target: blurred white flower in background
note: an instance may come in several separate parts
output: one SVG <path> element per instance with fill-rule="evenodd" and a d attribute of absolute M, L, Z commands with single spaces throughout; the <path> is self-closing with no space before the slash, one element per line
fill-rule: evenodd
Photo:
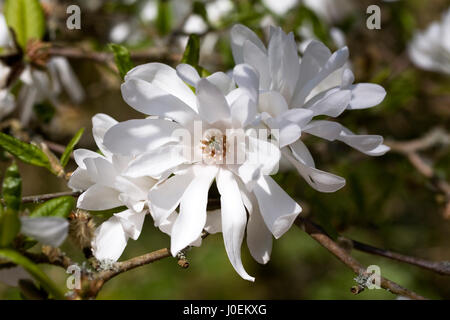
<path fill-rule="evenodd" d="M 410 58 L 415 65 L 423 69 L 443 73 L 450 74 L 450 7 L 442 16 L 442 21 L 434 21 L 424 32 L 416 32 L 409 46 L 408 51 Z"/>
<path fill-rule="evenodd" d="M 330 24 L 334 24 L 339 22 L 348 17 L 356 7 L 352 0 L 302 0 L 304 5 L 313 11 L 317 16 L 325 21 Z"/>
<path fill-rule="evenodd" d="M 278 0 L 262 0 L 262 3 L 270 10 L 278 15 L 282 16 L 282 15 L 286 14 L 289 10 L 296 6 L 301 1 L 297 0 L 286 0 L 282 1 Z"/>
<path fill-rule="evenodd" d="M 74 103 L 80 103 L 84 98 L 85 93 L 78 79 L 66 58 L 62 57 L 51 57 L 47 62 L 45 71 L 35 69 L 31 65 L 27 64 L 21 73 L 19 78 L 23 85 L 20 90 L 17 99 L 17 105 L 20 110 L 20 118 L 23 125 L 27 125 L 33 114 L 33 106 L 46 100 L 50 101 L 57 108 L 59 104 L 58 97 L 62 92 L 63 89 Z M 11 70 L 6 66 L 0 63 L 0 81 L 2 88 L 0 95 L 0 115 L 3 116 L 14 110 L 13 96 L 9 94 L 8 88 L 3 88 L 6 84 L 6 80 Z M 0 47 L 4 50 L 12 50 L 13 42 L 3 14 L 0 13 Z"/>

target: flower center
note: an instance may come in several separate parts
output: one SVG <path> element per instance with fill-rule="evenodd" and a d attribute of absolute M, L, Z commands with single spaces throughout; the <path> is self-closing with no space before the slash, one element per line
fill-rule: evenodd
<path fill-rule="evenodd" d="M 220 130 L 213 129 L 208 131 L 204 134 L 204 138 L 201 141 L 201 147 L 203 155 L 203 159 L 208 163 L 223 163 L 224 158 L 226 154 L 227 146 L 226 135 L 223 135 Z"/>

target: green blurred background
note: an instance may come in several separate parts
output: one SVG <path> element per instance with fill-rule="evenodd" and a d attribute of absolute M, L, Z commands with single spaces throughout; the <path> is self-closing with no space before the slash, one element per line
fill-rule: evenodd
<path fill-rule="evenodd" d="M 338 21 L 327 21 L 300 3 L 281 15 L 274 13 L 263 2 L 235 0 L 233 10 L 209 28 L 219 37 L 212 53 L 201 57 L 201 64 L 210 71 L 229 70 L 233 65 L 227 32 L 233 23 L 243 23 L 262 35 L 261 23 L 270 19 L 287 31 L 295 31 L 303 25 L 313 25 L 314 35 L 335 50 L 329 31 L 331 27 L 338 27 L 344 32 L 357 82 L 373 82 L 381 84 L 387 91 L 387 98 L 375 108 L 344 113 L 339 121 L 357 133 L 366 132 L 383 135 L 386 139 L 403 140 L 419 138 L 435 127 L 450 128 L 450 77 L 418 69 L 410 62 L 406 50 L 408 42 L 416 29 L 424 29 L 450 6 L 450 2 L 441 0 L 419 1 L 413 0 L 392 2 L 374 1 L 350 1 L 352 8 L 346 16 Z M 336 193 L 326 194 L 314 191 L 293 171 L 280 172 L 275 179 L 304 207 L 304 214 L 321 225 L 332 235 L 336 233 L 383 248 L 435 261 L 450 260 L 450 217 L 445 215 L 445 198 L 401 155 L 389 153 L 381 157 L 368 157 L 340 143 L 329 143 L 306 136 L 305 143 L 310 147 L 318 168 L 346 177 L 347 185 Z M 256 278 L 255 284 L 243 280 L 236 274 L 228 260 L 220 234 L 209 236 L 200 247 L 188 251 L 189 269 L 181 269 L 173 258 L 168 258 L 125 273 L 109 281 L 99 295 L 98 299 L 396 299 L 395 295 L 383 290 L 367 290 L 356 296 L 349 291 L 354 284 L 354 274 L 296 226 L 275 242 L 270 262 L 263 267 L 252 260 L 244 243 L 243 260 L 247 271 Z M 82 11 L 82 30 L 73 32 L 65 29 L 65 14 L 50 13 L 55 39 L 60 42 L 97 50 L 106 50 L 106 44 L 110 42 L 109 31 L 119 21 L 132 23 L 134 29 L 130 35 L 143 34 L 141 38 L 125 44 L 132 50 L 161 45 L 161 40 L 177 26 L 176 8 L 182 1 L 163 1 L 153 21 L 143 21 L 138 17 L 144 1 L 105 1 L 93 10 L 83 6 L 88 2 L 79 1 Z M 90 118 L 100 111 L 121 120 L 142 116 L 127 106 L 120 96 L 120 79 L 106 67 L 87 61 L 71 61 L 72 65 L 86 90 L 87 98 L 81 106 L 73 106 L 67 100 L 47 123 L 33 123 L 29 128 L 49 140 L 65 144 L 82 125 L 88 129 L 79 146 L 96 150 L 90 131 Z M 379 265 L 382 275 L 429 298 L 450 299 L 450 279 L 416 267 L 353 251 L 353 255 L 366 265 Z M 20 163 L 25 196 L 67 190 L 64 184 L 45 170 Z M 138 241 L 130 240 L 122 260 L 168 246 L 169 238 L 154 227 L 149 217 Z M 449 147 L 437 146 L 421 153 L 432 165 L 440 178 L 448 180 L 450 165 Z M 381 30 L 367 30 L 366 25 L 366 8 L 370 3 L 381 6 Z M 61 268 L 42 266 L 62 288 L 68 275 Z M 19 290 L 0 284 L 0 299 L 19 299 Z M 84 257 L 69 240 L 61 248 L 82 264 Z M 200 0 L 192 6 L 202 17 L 204 6 Z M 173 54 L 183 53 L 183 48 L 174 46 Z M 57 1 L 58 6 L 65 6 L 64 1 Z"/>

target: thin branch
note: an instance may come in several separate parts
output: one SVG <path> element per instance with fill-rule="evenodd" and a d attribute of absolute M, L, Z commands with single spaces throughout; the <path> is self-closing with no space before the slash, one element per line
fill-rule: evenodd
<path fill-rule="evenodd" d="M 318 226 L 306 219 L 302 218 L 298 218 L 295 222 L 297 226 L 306 232 L 316 241 L 329 251 L 356 274 L 361 275 L 367 274 L 366 268 L 348 253 L 345 249 L 341 247 L 335 242 Z M 410 290 L 405 288 L 390 280 L 380 276 L 381 287 L 395 294 L 417 300 L 422 300 L 427 299 L 422 296 Z"/>
<path fill-rule="evenodd" d="M 78 191 L 66 191 L 64 192 L 52 193 L 39 195 L 35 195 L 22 197 L 22 203 L 36 203 L 44 201 L 63 196 L 70 196 L 77 197 L 82 193 Z"/>
<path fill-rule="evenodd" d="M 57 153 L 61 155 L 63 154 L 66 148 L 66 147 L 62 145 L 51 141 L 46 140 L 42 141 L 47 145 L 50 150 Z M 74 159 L 73 152 L 71 152 L 70 157 L 72 159 Z"/>
<path fill-rule="evenodd" d="M 58 46 L 54 45 L 48 49 L 49 56 L 62 56 L 70 59 L 79 60 L 90 60 L 99 63 L 105 64 L 113 61 L 114 57 L 113 53 L 109 52 L 104 52 L 90 51 L 78 48 L 66 47 Z M 149 49 L 139 51 L 135 51 L 130 53 L 131 59 L 137 61 L 162 61 L 174 63 L 179 61 L 181 58 L 181 54 L 175 54 L 170 52 L 166 49 L 162 47 L 158 48 L 154 47 Z"/>
<path fill-rule="evenodd" d="M 347 238 L 343 238 L 344 240 L 350 242 L 353 249 L 367 253 L 376 255 L 380 256 L 401 262 L 417 266 L 421 268 L 429 270 L 437 273 L 443 275 L 450 275 L 450 261 L 442 261 L 436 262 L 414 257 L 409 256 L 394 252 L 388 250 L 382 249 Z"/>
<path fill-rule="evenodd" d="M 446 206 L 444 210 L 444 218 L 450 219 L 450 184 L 443 178 L 437 175 L 433 167 L 420 156 L 419 152 L 440 144 L 446 146 L 450 145 L 450 134 L 443 129 L 439 127 L 432 130 L 421 138 L 409 141 L 401 142 L 391 140 L 386 142 L 393 152 L 397 152 L 406 156 L 411 164 L 415 167 L 417 171 L 430 180 L 431 184 L 441 193 L 446 197 Z"/>
<path fill-rule="evenodd" d="M 403 142 L 401 141 L 388 140 L 385 142 L 391 149 L 393 151 L 401 153 L 418 152 L 432 147 L 438 144 L 449 145 L 450 143 L 450 135 L 442 128 L 438 127 L 433 129 L 421 138 Z"/>

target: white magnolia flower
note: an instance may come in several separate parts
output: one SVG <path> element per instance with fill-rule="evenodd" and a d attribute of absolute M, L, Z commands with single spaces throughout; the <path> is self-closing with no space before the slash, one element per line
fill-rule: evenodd
<path fill-rule="evenodd" d="M 291 9 L 296 6 L 299 2 L 298 0 L 286 0 L 282 1 L 276 0 L 262 0 L 263 4 L 272 11 L 278 15 L 282 16 L 288 12 Z"/>
<path fill-rule="evenodd" d="M 19 92 L 17 104 L 20 108 L 21 112 L 20 116 L 22 124 L 27 124 L 32 116 L 32 109 L 35 104 L 48 100 L 56 107 L 59 105 L 57 97 L 62 93 L 63 88 L 74 103 L 80 103 L 84 98 L 84 91 L 78 79 L 66 58 L 62 57 L 51 57 L 47 63 L 45 71 L 38 70 L 27 64 L 25 68 L 20 75 L 20 79 L 23 84 Z M 0 12 L 0 47 L 4 49 L 12 48 L 13 44 L 12 38 L 3 14 Z M 1 85 L 5 84 L 4 80 L 9 73 L 9 68 L 2 65 L 0 67 L 0 73 Z M 12 96 L 4 92 L 0 99 L 9 103 L 11 102 Z M 6 111 L 10 112 L 13 107 L 9 104 L 9 108 L 2 106 Z M 0 114 L 7 113 L 0 110 Z"/>
<path fill-rule="evenodd" d="M 346 46 L 332 54 L 322 43 L 313 40 L 307 47 L 300 62 L 292 32 L 287 35 L 279 28 L 272 28 L 267 50 L 259 38 L 249 29 L 241 25 L 235 25 L 231 32 L 233 55 L 236 63 L 245 63 L 249 65 L 237 66 L 234 71 L 234 77 L 239 87 L 245 88 L 253 94 L 253 99 L 258 102 L 259 110 L 263 120 L 269 128 L 279 130 L 278 139 L 283 153 L 312 187 L 323 192 L 334 192 L 345 185 L 345 179 L 316 169 L 313 159 L 307 148 L 300 139 L 302 131 L 331 141 L 339 140 L 366 154 L 375 156 L 384 154 L 389 148 L 382 144 L 384 138 L 374 135 L 356 135 L 348 129 L 336 122 L 325 120 L 313 120 L 313 117 L 322 115 L 336 117 L 346 110 L 370 108 L 381 102 L 385 95 L 385 90 L 378 85 L 366 83 L 353 85 L 354 76 L 350 69 L 345 68 L 341 71 L 339 84 L 320 92 L 315 91 L 318 86 L 335 72 L 344 66 L 348 58 L 348 50 Z"/>
<path fill-rule="evenodd" d="M 130 178 L 122 175 L 133 157 L 125 157 L 114 154 L 103 144 L 104 133 L 118 122 L 105 114 L 98 114 L 92 118 L 93 126 L 93 137 L 102 154 L 84 149 L 75 149 L 74 156 L 78 167 L 71 176 L 68 185 L 74 190 L 87 190 L 78 197 L 77 207 L 86 210 L 105 210 L 125 206 L 127 209 L 114 215 L 97 229 L 92 245 L 94 254 L 98 260 L 108 259 L 116 261 L 120 256 L 125 248 L 128 238 L 137 239 L 141 231 L 145 216 L 148 212 L 147 203 L 147 194 L 157 181 L 148 177 Z"/>
<path fill-rule="evenodd" d="M 2 119 L 13 111 L 15 107 L 15 99 L 13 95 L 6 89 L 0 89 L 0 119 Z M 1 65 L 0 68 L 1 70 Z"/>
<path fill-rule="evenodd" d="M 331 24 L 337 23 L 341 21 L 350 15 L 355 8 L 355 3 L 353 3 L 353 0 L 302 0 L 304 5 L 313 11 L 318 17 Z"/>
<path fill-rule="evenodd" d="M 20 232 L 26 235 L 31 237 L 44 245 L 48 245 L 54 247 L 59 247 L 63 243 L 66 238 L 68 234 L 69 223 L 68 223 L 67 219 L 58 217 L 21 217 L 21 228 Z"/>
<path fill-rule="evenodd" d="M 265 263 L 269 260 L 272 244 L 272 233 L 277 239 L 287 231 L 301 210 L 300 206 L 287 195 L 269 175 L 277 165 L 280 157 L 280 150 L 272 143 L 254 136 L 248 128 L 257 118 L 256 107 L 245 90 L 236 89 L 232 79 L 222 72 L 217 72 L 206 78 L 201 78 L 193 67 L 181 64 L 176 71 L 167 65 L 156 63 L 149 63 L 130 70 L 121 88 L 124 100 L 135 109 L 146 114 L 160 117 L 126 121 L 118 124 L 107 131 L 104 143 L 114 154 L 137 157 L 130 164 L 124 175 L 133 178 L 145 176 L 160 177 L 170 174 L 169 179 L 164 179 L 150 191 L 148 196 L 150 209 L 156 225 L 160 226 L 169 220 L 174 220 L 171 230 L 171 254 L 175 254 L 197 240 L 205 227 L 222 231 L 227 254 L 235 270 L 246 280 L 254 280 L 243 268 L 241 258 L 241 245 L 247 229 L 247 244 L 252 255 L 258 262 Z M 221 220 L 207 214 L 208 192 L 214 180 L 221 196 Z M 235 142 L 234 136 L 247 139 L 248 145 Z M 242 162 L 232 160 L 235 154 L 245 155 Z M 202 128 L 200 136 L 195 137 L 199 124 Z M 195 140 L 183 139 L 187 134 Z M 171 214 L 179 206 L 179 214 Z M 195 94 L 186 83 L 195 88 Z M 248 222 L 246 208 L 249 214 Z"/>
<path fill-rule="evenodd" d="M 408 50 L 409 55 L 414 64 L 419 67 L 424 69 L 443 73 L 450 74 L 450 8 L 442 15 L 442 21 L 435 21 L 423 32 L 417 32 L 410 44 Z"/>

